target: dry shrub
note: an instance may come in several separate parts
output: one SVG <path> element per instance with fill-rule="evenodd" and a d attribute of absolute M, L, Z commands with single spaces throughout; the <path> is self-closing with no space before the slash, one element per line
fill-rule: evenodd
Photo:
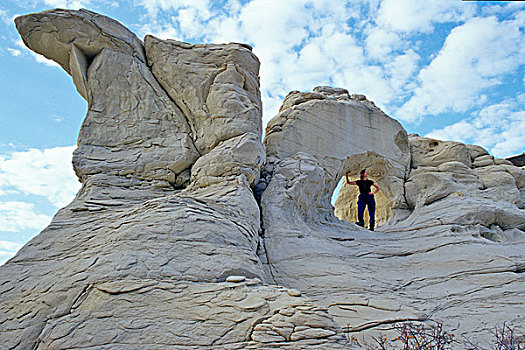
<path fill-rule="evenodd" d="M 368 350 L 449 350 L 462 348 L 468 350 L 525 350 L 525 334 L 520 335 L 516 334 L 515 328 L 505 323 L 500 327 L 496 325 L 493 335 L 492 345 L 488 348 L 470 343 L 466 344 L 462 344 L 454 338 L 454 335 L 444 330 L 442 323 L 436 322 L 430 325 L 427 324 L 408 322 L 399 323 L 394 325 L 394 330 L 398 333 L 397 337 L 389 339 L 383 334 L 377 337 L 372 337 L 374 344 L 364 344 L 363 346 Z M 350 339 L 355 344 L 360 345 L 355 336 Z"/>

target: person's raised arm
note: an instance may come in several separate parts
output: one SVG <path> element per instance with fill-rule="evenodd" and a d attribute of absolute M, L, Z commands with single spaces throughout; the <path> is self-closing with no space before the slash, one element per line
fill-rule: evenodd
<path fill-rule="evenodd" d="M 348 175 L 348 173 L 345 173 L 346 183 L 349 185 L 356 185 L 356 182 L 354 181 L 350 181 Z"/>

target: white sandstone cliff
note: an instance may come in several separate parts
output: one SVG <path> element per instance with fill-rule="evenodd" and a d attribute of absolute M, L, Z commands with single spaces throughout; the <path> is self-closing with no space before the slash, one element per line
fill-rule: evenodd
<path fill-rule="evenodd" d="M 16 18 L 17 27 L 27 47 L 61 64 L 89 105 L 72 163 L 83 186 L 72 203 L 59 211 L 50 225 L 0 269 L 0 349 L 340 349 L 353 347 L 342 330 L 362 340 L 389 330 L 395 321 L 441 321 L 461 338 L 487 342 L 494 324 L 511 322 L 523 331 L 525 288 L 525 171 L 492 157 L 480 147 L 408 136 L 404 128 L 361 95 L 349 95 L 346 90 L 320 86 L 311 93 L 291 92 L 277 115 L 268 125 L 264 145 L 261 139 L 261 103 L 258 79 L 259 61 L 245 44 L 195 45 L 147 36 L 143 42 L 116 21 L 89 11 L 53 10 Z M 365 166 L 382 188 L 382 224 L 375 233 L 335 217 L 330 196 L 345 171 L 355 176 Z M 344 214 L 347 203 L 340 199 L 335 208 Z"/>

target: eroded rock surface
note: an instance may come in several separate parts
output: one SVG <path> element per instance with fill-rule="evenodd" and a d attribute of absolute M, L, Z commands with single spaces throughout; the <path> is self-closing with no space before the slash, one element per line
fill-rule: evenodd
<path fill-rule="evenodd" d="M 71 75 L 78 90 L 88 103 L 88 112 L 81 129 L 73 166 L 83 186 L 72 203 L 59 211 L 50 225 L 1 268 L 0 299 L 0 348 L 19 349 L 100 349 L 104 348 L 151 349 L 200 349 L 209 347 L 239 349 L 268 347 L 291 348 L 301 347 L 340 348 L 343 341 L 340 330 L 329 314 L 298 293 L 279 286 L 262 284 L 273 282 L 258 256 L 260 212 L 250 187 L 256 183 L 265 155 L 261 140 L 261 104 L 258 86 L 258 61 L 249 48 L 238 44 L 192 46 L 188 44 L 147 37 L 145 49 L 142 41 L 116 21 L 85 10 L 75 11 L 53 10 L 16 18 L 17 27 L 25 43 L 33 50 L 57 62 Z M 169 59 L 177 59 L 183 66 L 175 64 Z"/>
<path fill-rule="evenodd" d="M 406 132 L 397 121 L 387 116 L 371 102 L 362 95 L 350 95 L 343 89 L 324 87 L 316 87 L 312 93 L 291 92 L 284 101 L 279 114 L 269 122 L 264 142 L 267 150 L 267 164 L 265 171 L 272 174 L 279 162 L 302 153 L 309 156 L 322 167 L 324 173 L 322 182 L 315 184 L 317 193 L 323 193 L 323 198 L 316 198 L 316 207 L 322 207 L 331 214 L 333 210 L 329 202 L 329 197 L 346 170 L 352 176 L 356 176 L 362 168 L 368 166 L 370 173 L 382 187 L 389 200 L 389 206 L 394 212 L 407 208 L 403 195 L 403 182 L 409 167 L 410 157 Z M 268 180 L 263 178 L 261 186 L 265 186 Z"/>
<path fill-rule="evenodd" d="M 349 95 L 344 90 L 320 87 L 309 93 L 292 92 L 284 102 L 280 114 L 268 123 L 266 142 L 268 164 L 263 171 L 262 209 L 266 260 L 276 282 L 302 291 L 318 304 L 327 308 L 339 324 L 359 339 L 387 331 L 396 322 L 411 320 L 423 322 L 441 321 L 462 340 L 469 339 L 488 344 L 494 324 L 511 323 L 523 329 L 523 307 L 519 301 L 525 297 L 523 267 L 525 263 L 525 212 L 523 208 L 523 170 L 491 157 L 482 147 L 406 135 L 400 126 L 383 114 L 363 96 Z M 379 208 L 385 222 L 375 233 L 334 217 L 328 203 L 329 195 L 342 174 L 348 171 L 354 180 L 362 168 L 369 168 L 370 176 L 382 186 L 385 200 L 377 202 L 390 208 Z M 351 200 L 344 186 L 335 208 L 344 215 L 345 205 Z"/>
<path fill-rule="evenodd" d="M 408 135 L 398 122 L 386 115 L 363 95 L 352 95 L 340 88 L 318 87 L 312 92 L 290 92 L 277 115 L 268 125 L 265 141 L 261 142 L 261 103 L 258 79 L 259 62 L 246 44 L 195 45 L 147 36 L 144 43 L 118 22 L 89 11 L 53 10 L 17 18 L 16 25 L 27 47 L 59 63 L 72 77 L 77 89 L 88 103 L 88 113 L 82 126 L 73 166 L 83 186 L 72 203 L 59 211 L 50 225 L 0 269 L 0 349 L 329 349 L 356 348 L 347 338 L 370 339 L 371 335 L 390 331 L 393 323 L 409 320 L 424 322 L 440 321 L 461 340 L 467 338 L 487 344 L 495 324 L 512 323 L 523 331 L 525 288 L 525 171 L 490 155 L 481 147 Z M 375 233 L 335 217 L 329 197 L 345 172 L 355 179 L 364 167 L 381 187 L 382 224 Z M 335 205 L 344 214 L 352 195 Z"/>

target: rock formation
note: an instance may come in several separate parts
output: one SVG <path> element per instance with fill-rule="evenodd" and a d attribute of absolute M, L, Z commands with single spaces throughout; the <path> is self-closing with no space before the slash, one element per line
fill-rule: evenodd
<path fill-rule="evenodd" d="M 268 125 L 264 145 L 261 141 L 261 103 L 258 79 L 259 61 L 244 44 L 195 45 L 147 36 L 143 42 L 118 22 L 89 11 L 53 10 L 16 18 L 17 27 L 27 47 L 61 64 L 88 103 L 88 112 L 81 129 L 73 165 L 82 187 L 73 202 L 58 212 L 51 224 L 0 269 L 0 348 L 15 349 L 204 349 L 341 349 L 355 346 L 347 339 L 354 337 L 362 341 L 407 319 L 422 322 L 441 321 L 459 337 L 487 343 L 494 325 L 509 322 L 523 330 L 525 288 L 525 171 L 503 160 L 494 159 L 480 147 L 407 135 L 402 126 L 361 95 L 351 95 L 344 89 L 317 86 L 312 93 L 290 92 L 277 115 Z M 346 171 L 354 177 L 365 166 L 382 188 L 380 231 L 372 232 L 336 217 L 329 197 Z M 344 187 L 335 209 L 348 219 L 343 198 L 351 198 Z"/>
<path fill-rule="evenodd" d="M 409 319 L 423 321 L 440 320 L 463 337 L 487 336 L 494 323 L 513 322 L 522 326 L 523 308 L 520 301 L 525 296 L 523 287 L 525 224 L 523 171 L 504 160 L 493 159 L 482 147 L 440 141 L 411 135 L 407 138 L 399 124 L 385 115 L 361 96 L 350 96 L 346 91 L 327 88 L 315 88 L 316 93 L 291 93 L 284 102 L 280 114 L 269 123 L 266 137 L 268 181 L 261 200 L 264 232 L 264 245 L 272 276 L 277 283 L 304 291 L 318 304 L 328 309 L 340 326 L 347 326 L 351 334 L 361 334 L 387 328 L 389 324 Z M 329 195 L 343 174 L 348 171 L 356 177 L 361 168 L 367 168 L 384 190 L 391 212 L 386 223 L 375 233 L 335 219 L 330 208 Z"/>
<path fill-rule="evenodd" d="M 74 167 L 83 187 L 72 203 L 58 212 L 50 225 L 1 268 L 0 345 L 10 349 L 61 349 L 114 347 L 132 349 L 199 349 L 204 347 L 251 348 L 273 341 L 315 347 L 327 343 L 337 348 L 343 336 L 331 317 L 298 292 L 274 285 L 257 254 L 260 226 L 260 212 L 250 187 L 257 181 L 265 156 L 261 135 L 261 104 L 258 87 L 258 60 L 246 45 L 193 45 L 147 37 L 144 44 L 118 22 L 88 11 L 54 10 L 17 18 L 16 25 L 28 47 L 59 63 L 73 78 L 78 90 L 88 100 L 88 112 L 80 133 L 78 147 L 74 155 Z"/>

